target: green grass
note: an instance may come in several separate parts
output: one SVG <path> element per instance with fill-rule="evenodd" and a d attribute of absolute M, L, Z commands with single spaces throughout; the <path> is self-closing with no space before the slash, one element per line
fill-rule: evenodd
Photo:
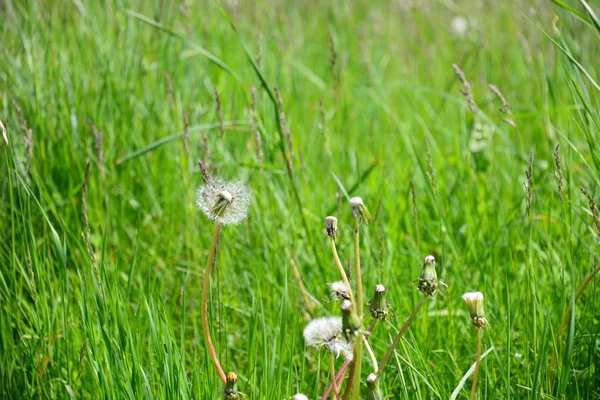
<path fill-rule="evenodd" d="M 201 278 L 214 229 L 194 205 L 195 190 L 202 183 L 196 159 L 205 159 L 222 178 L 246 181 L 254 193 L 249 217 L 242 225 L 224 228 L 212 289 L 211 319 L 215 344 L 225 370 L 238 373 L 240 390 L 255 399 L 283 399 L 299 391 L 318 399 L 329 382 L 328 355 L 305 349 L 301 331 L 311 317 L 339 314 L 338 305 L 328 300 L 327 283 L 339 279 L 322 221 L 330 213 L 341 219 L 338 249 L 345 266 L 352 257 L 352 215 L 339 187 L 362 197 L 377 219 L 361 234 L 363 283 L 369 298 L 376 283 L 385 284 L 400 327 L 420 297 L 409 284 L 419 276 L 422 258 L 431 253 L 438 259 L 438 274 L 450 287 L 421 309 L 383 375 L 382 390 L 391 398 L 448 399 L 475 360 L 475 334 L 460 296 L 467 291 L 482 290 L 491 327 L 483 335 L 483 351 L 495 346 L 481 363 L 479 399 L 590 399 L 599 397 L 600 349 L 599 279 L 593 279 L 579 298 L 560 341 L 556 338 L 565 312 L 574 301 L 574 291 L 599 262 L 599 235 L 581 185 L 600 203 L 600 116 L 597 85 L 600 25 L 580 1 L 531 2 L 527 1 L 470 2 L 434 1 L 398 2 L 240 2 L 222 3 L 227 16 L 212 2 L 77 1 L 55 2 L 8 0 L 0 2 L 0 119 L 5 125 L 9 144 L 0 139 L 0 398 L 219 398 L 222 388 L 204 346 L 200 321 Z M 451 64 L 460 65 L 472 85 L 484 132 L 481 152 L 473 152 L 475 119 L 462 95 Z M 82 235 L 81 196 L 86 161 L 91 160 L 88 203 L 91 238 L 100 271 L 96 276 Z M 284 153 L 289 153 L 270 94 L 278 87 L 293 140 L 293 169 L 287 170 Z M 264 153 L 264 172 L 260 167 L 249 115 L 252 86 L 258 86 L 257 112 Z M 391 326 L 378 326 L 370 340 L 380 359 L 396 333 Z M 488 83 L 497 85 L 511 104 L 518 130 L 506 123 Z M 523 184 L 531 150 L 534 154 L 532 215 L 526 216 Z M 26 174 L 27 150 L 15 101 L 33 134 L 33 158 Z M 560 143 L 564 204 L 558 197 L 553 151 Z M 462 39 L 451 30 L 451 20 L 458 15 L 465 15 L 470 26 Z M 315 309 L 305 303 L 287 253 L 297 266 Z M 90 120 L 102 131 L 103 162 L 97 157 Z M 214 91 L 219 91 L 226 130 L 221 138 Z M 184 113 L 190 120 L 190 155 L 184 147 Z M 412 215 L 411 178 L 416 189 L 418 220 Z M 556 376 L 550 381 L 552 358 L 557 360 Z M 457 398 L 468 397 L 469 379 Z M 420 3 L 420 7 L 402 9 L 402 3 Z M 364 363 L 363 381 L 370 368 Z"/>

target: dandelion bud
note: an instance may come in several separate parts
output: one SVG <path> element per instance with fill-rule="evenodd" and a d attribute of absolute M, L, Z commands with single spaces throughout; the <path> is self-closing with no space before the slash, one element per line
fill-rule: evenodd
<path fill-rule="evenodd" d="M 349 300 L 345 300 L 341 306 L 342 314 L 342 332 L 345 337 L 347 341 L 353 343 L 360 333 L 361 325 L 361 321 L 360 319 L 354 310 L 354 308 Z"/>
<path fill-rule="evenodd" d="M 325 217 L 325 222 L 326 234 L 329 236 L 333 239 L 336 239 L 338 221 L 336 217 L 330 216 Z"/>
<path fill-rule="evenodd" d="M 389 305 L 385 299 L 386 288 L 381 284 L 376 285 L 373 298 L 369 301 L 369 307 L 372 317 L 376 319 L 386 320 L 388 313 L 387 309 Z"/>
<path fill-rule="evenodd" d="M 305 395 L 301 393 L 297 393 L 299 394 L 295 394 L 292 398 L 292 400 L 308 400 L 308 397 Z"/>
<path fill-rule="evenodd" d="M 380 388 L 378 380 L 376 374 L 372 373 L 367 377 L 367 400 L 384 400 L 383 394 Z"/>
<path fill-rule="evenodd" d="M 359 223 L 366 224 L 372 220 L 372 218 L 361 197 L 355 197 L 350 200 L 350 204 L 353 216 Z"/>
<path fill-rule="evenodd" d="M 237 390 L 237 375 L 233 372 L 228 372 L 226 378 L 226 383 L 224 391 L 224 398 L 227 400 L 237 400 L 242 398 L 243 394 Z"/>
<path fill-rule="evenodd" d="M 424 260 L 424 262 L 420 277 L 417 281 L 418 283 L 417 289 L 422 292 L 425 296 L 430 297 L 434 296 L 438 290 L 439 284 L 446 286 L 444 283 L 438 281 L 435 266 L 435 258 L 429 254 Z"/>
<path fill-rule="evenodd" d="M 483 303 L 484 297 L 481 292 L 471 292 L 463 294 L 462 298 L 465 302 L 468 308 L 473 325 L 477 328 L 483 328 L 490 325 L 485 317 L 485 315 Z"/>
<path fill-rule="evenodd" d="M 333 299 L 342 300 L 350 300 L 350 288 L 342 281 L 337 281 L 335 282 L 327 284 L 331 291 L 331 295 Z"/>

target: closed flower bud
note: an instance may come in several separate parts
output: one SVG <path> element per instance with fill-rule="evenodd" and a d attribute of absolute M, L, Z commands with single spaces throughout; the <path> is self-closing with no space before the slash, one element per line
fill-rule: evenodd
<path fill-rule="evenodd" d="M 338 227 L 337 229 L 338 223 L 337 217 L 329 216 L 325 218 L 325 231 L 327 235 L 334 239 L 336 238 Z"/>
<path fill-rule="evenodd" d="M 353 343 L 355 339 L 359 336 L 361 328 L 361 321 L 360 319 L 354 310 L 354 308 L 349 300 L 345 300 L 341 305 L 342 315 L 342 332 L 345 337 L 347 341 Z"/>
<path fill-rule="evenodd" d="M 466 304 L 470 314 L 471 320 L 473 324 L 476 328 L 483 328 L 490 325 L 485 317 L 485 315 L 483 303 L 484 297 L 481 292 L 469 292 L 471 293 L 466 293 L 461 297 Z"/>
<path fill-rule="evenodd" d="M 381 284 L 376 285 L 373 298 L 369 301 L 369 307 L 372 317 L 376 319 L 380 319 L 385 320 L 388 315 L 388 304 L 385 298 L 386 288 Z"/>
<path fill-rule="evenodd" d="M 366 224 L 372 220 L 371 214 L 364 204 L 361 197 L 355 197 L 350 200 L 350 204 L 353 216 L 359 223 Z"/>
<path fill-rule="evenodd" d="M 224 398 L 227 400 L 238 400 L 242 398 L 243 394 L 237 390 L 237 375 L 233 372 L 228 372 L 226 378 L 226 383 L 224 393 Z"/>
<path fill-rule="evenodd" d="M 376 374 L 372 373 L 367 377 L 367 400 L 383 400 L 384 398 L 383 394 L 380 388 L 379 382 L 377 378 Z"/>
<path fill-rule="evenodd" d="M 422 292 L 425 296 L 430 297 L 434 296 L 436 293 L 440 284 L 444 286 L 448 286 L 442 282 L 438 281 L 437 277 L 437 273 L 435 267 L 435 258 L 430 255 L 424 259 L 423 266 L 419 279 L 417 279 L 418 284 L 417 289 Z"/>

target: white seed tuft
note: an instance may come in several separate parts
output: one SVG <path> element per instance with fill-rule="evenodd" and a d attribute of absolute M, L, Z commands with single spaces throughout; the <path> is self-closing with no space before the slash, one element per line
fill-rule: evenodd
<path fill-rule="evenodd" d="M 324 347 L 330 352 L 337 356 L 343 354 L 344 358 L 348 360 L 353 360 L 353 345 L 347 341 L 342 334 L 342 317 L 323 317 L 311 321 L 304 329 L 303 334 L 307 346 L 317 348 Z"/>
<path fill-rule="evenodd" d="M 337 281 L 335 282 L 327 284 L 330 289 L 332 298 L 339 300 L 350 300 L 350 290 L 346 284 L 342 281 Z"/>
<path fill-rule="evenodd" d="M 209 219 L 222 225 L 237 224 L 247 218 L 251 196 L 249 188 L 243 184 L 238 182 L 224 182 L 217 178 L 209 178 L 207 183 L 198 190 L 196 204 Z"/>

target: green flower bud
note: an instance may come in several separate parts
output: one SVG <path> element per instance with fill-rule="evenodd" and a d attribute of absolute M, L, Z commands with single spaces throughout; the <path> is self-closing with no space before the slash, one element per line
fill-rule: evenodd
<path fill-rule="evenodd" d="M 353 343 L 355 339 L 359 336 L 361 329 L 361 321 L 360 319 L 354 310 L 352 304 L 349 300 L 345 300 L 341 305 L 342 315 L 342 332 L 344 336 L 348 342 Z"/>
<path fill-rule="evenodd" d="M 448 286 L 442 282 L 438 281 L 437 277 L 437 273 L 435 267 L 435 259 L 432 255 L 425 257 L 423 266 L 420 277 L 417 280 L 418 283 L 417 288 L 420 291 L 427 297 L 431 297 L 435 295 L 438 289 L 439 285 Z"/>
<path fill-rule="evenodd" d="M 368 303 L 372 318 L 379 319 L 385 320 L 388 315 L 388 304 L 385 298 L 386 288 L 381 284 L 376 285 L 373 298 Z"/>
<path fill-rule="evenodd" d="M 383 394 L 380 388 L 379 382 L 377 378 L 376 374 L 372 373 L 367 377 L 367 400 L 383 400 L 384 398 Z"/>
<path fill-rule="evenodd" d="M 237 390 L 237 375 L 233 372 L 228 372 L 226 378 L 227 379 L 224 391 L 224 398 L 227 400 L 238 400 L 243 398 L 244 394 Z"/>

